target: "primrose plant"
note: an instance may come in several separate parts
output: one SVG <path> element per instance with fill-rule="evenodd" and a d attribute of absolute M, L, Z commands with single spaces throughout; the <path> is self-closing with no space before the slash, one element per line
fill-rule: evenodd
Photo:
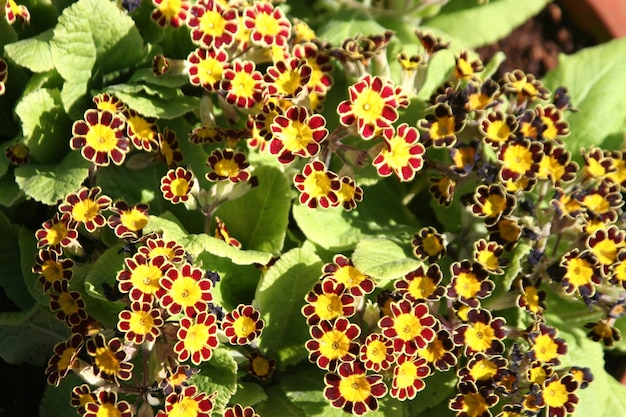
<path fill-rule="evenodd" d="M 446 18 L 466 10 L 444 2 L 387 2 L 384 8 L 364 2 L 296 2 L 227 0 L 57 1 L 22 5 L 6 0 L 0 65 L 0 95 L 9 110 L 1 184 L 1 230 L 19 245 L 2 246 L 3 259 L 16 265 L 1 286 L 22 312 L 0 313 L 0 332 L 22 342 L 23 349 L 1 347 L 0 353 L 11 361 L 46 362 L 47 384 L 40 415 L 199 417 L 337 416 L 341 415 L 499 417 L 527 416 L 610 415 L 626 408 L 624 390 L 604 369 L 603 348 L 626 349 L 620 337 L 626 292 L 626 234 L 622 209 L 626 177 L 626 156 L 614 138 L 622 124 L 598 126 L 599 141 L 589 139 L 588 123 L 602 104 L 587 100 L 573 74 L 592 61 L 626 52 L 624 41 L 601 47 L 542 80 L 519 69 L 492 78 L 503 57 L 485 63 L 446 32 Z M 494 5 L 476 2 L 465 9 L 492 13 Z M 573 82 L 573 90 L 561 86 L 561 78 Z M 603 88 L 608 107 L 614 97 Z"/>

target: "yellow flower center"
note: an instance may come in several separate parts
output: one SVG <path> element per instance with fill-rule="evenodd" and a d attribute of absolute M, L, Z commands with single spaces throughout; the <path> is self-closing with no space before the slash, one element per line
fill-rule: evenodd
<path fill-rule="evenodd" d="M 52 246 L 59 245 L 67 236 L 68 230 L 65 224 L 61 222 L 53 224 L 51 228 L 47 230 L 46 236 L 49 245 Z"/>
<path fill-rule="evenodd" d="M 437 236 L 432 233 L 428 233 L 423 239 L 422 244 L 424 250 L 428 256 L 436 256 L 441 253 L 444 248 L 441 241 Z"/>
<path fill-rule="evenodd" d="M 544 335 L 542 334 L 536 338 L 533 349 L 535 353 L 537 360 L 544 362 L 549 362 L 554 359 L 558 356 L 558 346 L 556 342 L 548 335 Z"/>
<path fill-rule="evenodd" d="M 484 352 L 491 347 L 492 342 L 495 338 L 495 330 L 488 325 L 481 322 L 477 322 L 468 327 L 465 333 L 465 343 L 473 350 L 479 352 Z"/>
<path fill-rule="evenodd" d="M 436 338 L 423 349 L 418 349 L 418 355 L 423 358 L 430 363 L 433 363 L 443 358 L 445 354 L 445 350 L 442 341 L 438 338 Z"/>
<path fill-rule="evenodd" d="M 486 134 L 487 138 L 494 142 L 499 143 L 503 143 L 507 141 L 511 134 L 511 130 L 509 125 L 503 120 L 495 120 L 489 124 L 486 130 Z"/>
<path fill-rule="evenodd" d="M 524 299 L 526 302 L 527 306 L 530 311 L 535 313 L 540 311 L 541 309 L 540 301 L 539 292 L 537 288 L 533 286 L 529 286 L 524 289 Z"/>
<path fill-rule="evenodd" d="M 418 379 L 418 374 L 417 376 L 418 369 L 412 361 L 408 360 L 397 367 L 397 375 L 394 381 L 396 385 L 399 389 L 407 388 L 413 385 L 416 379 Z"/>
<path fill-rule="evenodd" d="M 251 98 L 254 96 L 256 83 L 255 79 L 249 74 L 245 72 L 241 71 L 236 73 L 231 82 L 231 93 L 238 97 Z"/>
<path fill-rule="evenodd" d="M 160 287 L 159 280 L 163 275 L 161 270 L 157 266 L 148 264 L 140 264 L 131 273 L 130 280 L 133 286 L 145 294 L 154 294 Z"/>
<path fill-rule="evenodd" d="M 171 182 L 170 187 L 173 195 L 177 197 L 181 197 L 188 194 L 190 189 L 190 185 L 188 181 L 184 178 L 176 178 Z"/>
<path fill-rule="evenodd" d="M 117 147 L 118 140 L 116 136 L 116 130 L 107 125 L 99 124 L 90 127 L 90 128 L 86 135 L 85 134 L 86 145 L 98 152 L 109 152 L 113 150 Z"/>
<path fill-rule="evenodd" d="M 63 279 L 63 268 L 61 263 L 54 261 L 50 260 L 46 260 L 43 264 L 41 270 L 42 268 L 42 274 L 47 282 L 51 283 L 55 281 L 59 281 Z"/>
<path fill-rule="evenodd" d="M 265 376 L 269 374 L 271 369 L 270 362 L 266 359 L 262 357 L 256 357 L 252 362 L 252 368 L 254 372 L 255 375 L 261 376 Z"/>
<path fill-rule="evenodd" d="M 175 254 L 173 250 L 171 248 L 167 247 L 158 246 L 150 250 L 148 257 L 150 258 L 154 258 L 157 256 L 162 255 L 164 256 L 170 261 L 174 258 Z"/>
<path fill-rule="evenodd" d="M 135 208 L 130 209 L 132 210 L 123 211 L 120 217 L 121 224 L 131 231 L 136 232 L 143 229 L 147 225 L 148 221 L 148 216 L 141 211 Z"/>
<path fill-rule="evenodd" d="M 200 351 L 204 348 L 210 336 L 209 328 L 203 324 L 195 324 L 190 326 L 185 337 L 184 342 L 185 348 L 191 353 Z"/>
<path fill-rule="evenodd" d="M 101 369 L 105 373 L 111 375 L 116 375 L 120 367 L 120 362 L 115 356 L 113 351 L 107 347 L 103 347 L 96 350 L 95 357 L 95 363 L 97 367 Z"/>
<path fill-rule="evenodd" d="M 95 219 L 99 212 L 99 206 L 94 200 L 90 199 L 86 199 L 78 202 L 73 206 L 72 211 L 72 217 L 78 222 L 87 223 Z"/>
<path fill-rule="evenodd" d="M 369 125 L 376 124 L 376 121 L 381 118 L 385 105 L 385 101 L 382 97 L 379 92 L 375 91 L 368 87 L 367 87 L 358 95 L 353 104 L 352 110 L 357 118 L 361 119 L 364 123 Z"/>
<path fill-rule="evenodd" d="M 184 308 L 194 305 L 202 299 L 202 292 L 197 281 L 190 277 L 186 277 L 182 276 L 174 281 L 171 288 L 170 293 L 175 303 L 180 305 Z"/>
<path fill-rule="evenodd" d="M 493 251 L 487 249 L 478 252 L 477 257 L 477 261 L 482 265 L 488 270 L 491 271 L 495 270 L 499 268 L 499 259 Z"/>
<path fill-rule="evenodd" d="M 61 309 L 65 315 L 69 316 L 75 314 L 79 311 L 79 307 L 75 299 L 71 297 L 70 293 L 66 292 L 59 293 L 58 302 Z"/>
<path fill-rule="evenodd" d="M 515 173 L 522 175 L 531 169 L 533 162 L 533 155 L 531 151 L 524 146 L 520 145 L 514 145 L 507 148 L 503 156 L 503 161 L 506 167 Z"/>
<path fill-rule="evenodd" d="M 130 330 L 135 333 L 141 335 L 146 335 L 150 333 L 154 326 L 154 320 L 152 316 L 149 311 L 137 311 L 133 313 L 129 321 L 130 326 Z"/>
<path fill-rule="evenodd" d="M 325 172 L 314 171 L 313 173 L 305 178 L 303 185 L 305 190 L 314 198 L 323 196 L 327 196 L 331 190 L 331 181 L 328 177 Z"/>
<path fill-rule="evenodd" d="M 364 374 L 355 374 L 342 379 L 339 384 L 338 388 L 341 396 L 347 401 L 355 403 L 358 402 L 364 402 L 371 394 L 371 387 Z"/>
<path fill-rule="evenodd" d="M 256 323 L 251 317 L 241 316 L 235 320 L 233 324 L 233 328 L 235 332 L 235 335 L 239 338 L 247 338 L 256 331 Z"/>
<path fill-rule="evenodd" d="M 264 36 L 275 36 L 279 34 L 281 30 L 281 25 L 280 27 L 279 21 L 272 16 L 265 13 L 261 13 L 256 17 L 255 22 L 255 30 Z"/>
<path fill-rule="evenodd" d="M 72 366 L 76 352 L 76 349 L 72 347 L 67 347 L 69 348 L 64 349 L 60 356 L 59 355 L 59 360 L 56 366 L 58 370 L 66 370 Z"/>
<path fill-rule="evenodd" d="M 495 363 L 487 359 L 480 359 L 470 370 L 470 374 L 475 381 L 485 381 L 490 379 L 497 374 L 498 367 Z"/>
<path fill-rule="evenodd" d="M 591 250 L 594 255 L 602 265 L 610 265 L 614 263 L 617 258 L 617 254 L 619 249 L 617 244 L 612 240 L 608 239 L 604 239 L 596 244 Z"/>
<path fill-rule="evenodd" d="M 455 128 L 455 122 L 454 118 L 449 116 L 445 116 L 437 119 L 432 125 L 429 131 L 431 136 L 434 140 L 447 137 L 454 134 Z"/>
<path fill-rule="evenodd" d="M 552 407 L 560 407 L 568 402 L 568 392 L 566 386 L 558 380 L 552 382 L 547 385 L 543 391 L 543 397 L 545 402 L 547 406 Z"/>
<path fill-rule="evenodd" d="M 140 139 L 144 141 L 155 141 L 155 133 L 153 129 L 154 124 L 149 122 L 144 118 L 138 115 L 130 117 L 127 121 L 131 128 L 133 132 L 135 137 Z"/>
<path fill-rule="evenodd" d="M 407 289 L 408 293 L 415 299 L 424 299 L 428 297 L 433 294 L 436 289 L 436 286 L 433 280 L 427 277 L 417 277 L 410 281 Z"/>
<path fill-rule="evenodd" d="M 386 163 L 394 170 L 400 170 L 401 168 L 409 165 L 409 161 L 412 156 L 410 152 L 412 146 L 406 142 L 403 138 L 395 134 L 389 142 L 389 150 L 383 149 L 381 152 Z"/>
<path fill-rule="evenodd" d="M 302 78 L 298 70 L 289 70 L 280 74 L 276 81 L 273 83 L 276 85 L 278 94 L 286 95 L 291 96 L 295 94 L 297 90 L 302 84 Z"/>
<path fill-rule="evenodd" d="M 505 197 L 501 195 L 497 194 L 489 194 L 485 201 L 483 205 L 483 213 L 488 217 L 496 217 L 502 213 L 507 207 L 507 201 Z"/>
<path fill-rule="evenodd" d="M 341 301 L 341 297 L 335 294 L 321 294 L 316 301 L 311 304 L 315 307 L 315 311 L 319 318 L 323 320 L 331 320 L 336 318 L 340 316 L 343 310 L 343 304 Z"/>
<path fill-rule="evenodd" d="M 480 393 L 472 393 L 468 394 L 463 394 L 463 410 L 467 413 L 468 417 L 479 417 L 484 415 L 489 409 L 489 407 L 484 398 Z"/>
<path fill-rule="evenodd" d="M 351 265 L 346 265 L 348 266 L 340 267 L 334 274 L 334 278 L 339 282 L 344 284 L 348 288 L 356 287 L 360 285 L 368 276 L 359 271 L 358 269 Z"/>
<path fill-rule="evenodd" d="M 557 159 L 550 155 L 544 155 L 541 160 L 539 166 L 537 177 L 541 179 L 542 178 L 549 178 L 554 181 L 558 181 L 562 178 L 565 173 L 565 166 L 558 161 Z"/>
<path fill-rule="evenodd" d="M 220 81 L 222 77 L 224 70 L 223 64 L 219 60 L 212 58 L 206 58 L 208 59 L 201 60 L 198 64 L 198 74 L 203 84 L 208 84 L 213 85 Z"/>
<path fill-rule="evenodd" d="M 283 130 L 280 137 L 286 149 L 292 152 L 305 150 L 308 145 L 314 142 L 312 134 L 313 134 L 313 130 L 305 123 L 298 121 L 293 121 L 285 128 Z"/>
<path fill-rule="evenodd" d="M 576 287 L 579 287 L 591 283 L 592 278 L 594 274 L 594 269 L 592 265 L 585 259 L 578 258 L 574 258 L 568 261 L 567 267 L 567 271 L 564 277 L 570 281 L 570 283 Z"/>
<path fill-rule="evenodd" d="M 231 159 L 221 159 L 216 163 L 214 167 L 214 171 L 220 176 L 225 177 L 235 177 L 239 174 L 240 170 L 238 163 Z"/>
<path fill-rule="evenodd" d="M 170 19 L 177 16 L 182 7 L 182 0 L 162 0 L 158 7 L 158 8 L 163 14 L 166 18 Z"/>
<path fill-rule="evenodd" d="M 98 409 L 95 415 L 95 417 L 121 417 L 122 415 L 121 411 L 119 410 L 115 404 L 108 403 L 104 403 L 99 405 Z"/>
<path fill-rule="evenodd" d="M 200 18 L 200 29 L 202 32 L 215 37 L 221 36 L 224 33 L 227 22 L 224 18 L 219 12 L 210 10 L 212 11 L 206 11 Z"/>
<path fill-rule="evenodd" d="M 379 340 L 373 340 L 367 345 L 366 352 L 366 358 L 372 362 L 376 364 L 380 364 L 386 359 L 387 355 L 387 348 L 383 342 Z"/>
<path fill-rule="evenodd" d="M 474 273 L 466 272 L 461 272 L 457 277 L 455 287 L 455 289 L 458 295 L 465 298 L 470 299 L 476 296 L 476 295 L 481 289 L 481 283 L 478 279 Z"/>
<path fill-rule="evenodd" d="M 351 341 L 344 332 L 337 330 L 330 330 L 323 335 L 320 339 L 320 346 L 319 350 L 322 355 L 332 360 L 341 358 L 342 357 L 349 353 Z"/>
<path fill-rule="evenodd" d="M 173 404 L 171 409 L 167 413 L 168 417 L 195 417 L 199 415 L 204 414 L 201 410 L 198 402 L 192 398 L 188 397 L 184 397 L 178 402 Z"/>
<path fill-rule="evenodd" d="M 411 312 L 409 313 L 403 313 L 398 316 L 394 319 L 393 327 L 397 333 L 399 338 L 404 341 L 410 341 L 414 339 L 421 334 L 423 327 L 418 318 Z"/>

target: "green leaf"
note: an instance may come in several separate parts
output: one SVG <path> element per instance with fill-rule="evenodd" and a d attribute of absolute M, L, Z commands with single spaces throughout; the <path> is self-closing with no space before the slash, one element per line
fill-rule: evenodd
<path fill-rule="evenodd" d="M 130 83 L 143 82 L 155 85 L 169 87 L 182 87 L 188 85 L 189 81 L 189 75 L 183 74 L 156 76 L 152 68 L 140 68 L 133 74 L 129 81 Z"/>
<path fill-rule="evenodd" d="M 226 224 L 231 235 L 237 238 L 242 244 L 243 248 L 263 251 L 277 254 L 281 251 L 285 237 L 291 203 L 290 193 L 291 187 L 284 174 L 277 168 L 266 166 L 260 166 L 253 173 L 259 180 L 259 186 L 253 189 L 240 198 L 228 201 L 220 206 L 216 213 Z"/>
<path fill-rule="evenodd" d="M 50 46 L 49 41 L 52 37 L 52 30 L 48 30 L 34 37 L 22 40 L 11 44 L 5 45 L 5 55 L 18 65 L 27 68 L 35 73 L 39 73 L 51 70 L 54 68 L 52 61 Z"/>
<path fill-rule="evenodd" d="M 267 387 L 266 391 L 268 395 L 268 400 L 267 400 L 255 405 L 255 411 L 260 415 L 264 417 L 282 417 L 286 416 L 295 417 L 306 417 L 302 409 L 296 406 L 287 396 L 284 389 L 280 386 L 276 385 L 272 385 Z"/>
<path fill-rule="evenodd" d="M 400 197 L 391 190 L 386 182 L 382 181 L 374 186 L 364 187 L 364 199 L 355 210 L 348 212 L 342 208 L 320 209 L 312 209 L 296 203 L 293 208 L 293 215 L 298 225 L 307 238 L 313 242 L 328 250 L 341 251 L 353 249 L 359 241 L 367 237 L 389 235 L 412 234 L 416 229 L 416 221 L 401 202 Z M 386 204 L 380 204 L 383 200 Z M 332 233 L 327 232 L 332 229 Z"/>
<path fill-rule="evenodd" d="M 301 312 L 305 296 L 319 279 L 321 274 L 322 263 L 317 255 L 298 249 L 293 249 L 282 256 L 264 275 L 257 289 L 256 298 L 265 326 L 259 345 L 269 356 L 277 358 L 281 366 L 295 363 L 307 356 L 303 345 L 309 338 L 308 326 Z"/>
<path fill-rule="evenodd" d="M 23 310 L 30 308 L 35 303 L 27 288 L 20 265 L 16 260 L 20 259 L 20 247 L 14 243 L 18 240 L 18 235 L 19 231 L 17 226 L 11 224 L 10 220 L 0 210 L 0 233 L 2 237 L 0 244 L 0 265 L 2 265 L 2 271 L 0 274 L 0 285 L 10 300 Z"/>
<path fill-rule="evenodd" d="M 7 363 L 16 364 L 26 363 L 38 366 L 45 366 L 50 356 L 54 345 L 66 339 L 69 334 L 67 327 L 64 322 L 57 320 L 48 309 L 36 305 L 25 311 L 6 313 L 0 313 L 0 355 Z"/>
<path fill-rule="evenodd" d="M 268 399 L 268 396 L 262 386 L 258 384 L 254 383 L 242 382 L 237 383 L 237 390 L 235 394 L 230 398 L 230 402 L 234 404 L 240 404 L 245 407 L 248 406 L 252 406 Z"/>
<path fill-rule="evenodd" d="M 57 161 L 69 151 L 69 135 L 71 131 L 71 122 L 63 108 L 60 92 L 56 89 L 38 89 L 23 97 L 16 105 L 15 111 L 22 123 L 22 132 L 25 139 L 24 143 L 29 147 L 29 152 L 33 159 L 43 163 Z"/>
<path fill-rule="evenodd" d="M 0 177 L 0 205 L 7 207 L 11 207 L 18 201 L 24 197 L 24 193 L 20 190 L 16 182 L 13 173 Z"/>
<path fill-rule="evenodd" d="M 545 86 L 553 91 L 560 86 L 567 87 L 574 106 L 581 110 L 576 113 L 565 113 L 566 118 L 570 125 L 571 135 L 564 140 L 569 151 L 573 153 L 576 160 L 581 161 L 579 153 L 581 148 L 588 148 L 594 145 L 607 149 L 621 149 L 626 122 L 626 108 L 623 104 L 623 93 L 626 89 L 626 79 L 622 76 L 626 71 L 626 63 L 622 58 L 626 53 L 626 37 L 608 42 L 599 46 L 582 50 L 572 56 L 560 55 L 558 67 L 544 78 Z"/>
<path fill-rule="evenodd" d="M 84 283 L 85 291 L 80 292 L 86 294 L 85 300 L 87 312 L 91 316 L 100 321 L 108 327 L 115 328 L 117 323 L 117 314 L 124 308 L 124 304 L 120 302 L 113 302 L 106 299 L 103 289 L 103 284 L 108 284 L 110 287 L 117 288 L 117 282 L 116 277 L 118 272 L 124 269 L 124 260 L 126 256 L 124 253 L 118 253 L 123 244 L 109 248 L 99 256 L 95 263 L 87 265 L 87 271 Z"/>
<path fill-rule="evenodd" d="M 409 401 L 410 416 L 415 416 L 440 404 L 445 403 L 447 405 L 449 399 L 453 397 L 456 384 L 458 379 L 454 372 L 450 371 L 442 372 L 436 370 L 435 374 L 425 379 L 426 386 L 423 391 L 419 392 L 414 400 Z M 439 415 L 436 412 L 431 415 Z"/>
<path fill-rule="evenodd" d="M 180 242 L 192 255 L 196 254 L 200 254 L 204 251 L 225 258 L 229 258 L 234 264 L 241 265 L 260 264 L 265 265 L 271 260 L 272 256 L 270 253 L 248 250 L 241 250 L 229 245 L 224 241 L 205 234 L 190 234 Z"/>
<path fill-rule="evenodd" d="M 35 237 L 34 232 L 21 226 L 19 232 L 20 264 L 24 282 L 31 297 L 43 306 L 48 307 L 50 298 L 43 292 L 42 286 L 38 283 L 36 274 L 32 272 L 32 268 L 35 263 L 35 258 L 38 251 L 37 246 L 37 240 Z"/>
<path fill-rule="evenodd" d="M 388 239 L 382 238 L 366 239 L 360 241 L 357 245 L 352 255 L 352 260 L 356 268 L 363 273 L 371 276 L 377 280 L 378 285 L 384 286 L 388 282 L 403 276 L 424 264 L 413 258 L 408 257 L 403 248 L 396 243 Z"/>
<path fill-rule="evenodd" d="M 114 196 L 119 199 L 123 199 L 130 204 L 145 203 L 150 204 L 150 212 L 157 211 L 161 211 L 162 205 L 161 193 L 159 189 L 161 177 L 166 174 L 166 167 L 158 165 L 151 165 L 142 169 L 131 169 L 125 166 L 109 166 L 104 169 L 99 170 L 96 180 L 97 185 L 101 187 L 104 194 Z"/>
<path fill-rule="evenodd" d="M 79 152 L 69 152 L 60 163 L 56 164 L 30 163 L 26 165 L 16 168 L 15 173 L 16 181 L 21 190 L 28 196 L 39 202 L 49 205 L 53 205 L 63 198 L 69 193 L 77 190 L 88 176 L 88 169 L 91 163 L 85 160 Z"/>
<path fill-rule="evenodd" d="M 327 40 L 332 46 L 340 46 L 347 37 L 351 37 L 359 35 L 381 34 L 385 32 L 386 28 L 377 23 L 370 15 L 363 11 L 356 9 L 350 9 L 346 8 L 333 15 L 331 18 L 316 31 L 319 39 Z"/>
<path fill-rule="evenodd" d="M 64 95 L 66 108 L 71 109 L 87 92 L 87 86 L 93 74 L 101 77 L 112 71 L 135 65 L 143 59 L 143 41 L 132 19 L 116 6 L 114 2 L 97 0 L 80 0 L 63 11 L 54 30 L 53 37 L 50 42 L 52 61 L 55 67 L 65 80 L 70 80 L 74 87 Z"/>
<path fill-rule="evenodd" d="M 170 98 L 165 98 L 151 95 L 144 93 L 135 93 L 133 94 L 115 91 L 115 95 L 131 108 L 143 115 L 149 117 L 154 117 L 162 119 L 172 119 L 198 109 L 200 101 L 200 98 L 192 96 L 186 96 L 181 93 L 174 97 Z"/>
<path fill-rule="evenodd" d="M 79 386 L 85 382 L 77 375 L 71 372 L 66 377 L 62 379 L 58 387 L 47 385 L 41 400 L 39 416 L 44 417 L 72 416 L 76 414 L 76 409 L 70 404 L 71 392 L 75 386 Z"/>
<path fill-rule="evenodd" d="M 237 364 L 231 355 L 231 351 L 227 349 L 219 347 L 213 351 L 213 355 L 211 359 L 200 366 L 200 372 L 191 378 L 190 382 L 206 393 L 211 394 L 216 391 L 218 392 L 213 413 L 215 415 L 221 415 L 231 396 L 236 392 L 237 386 Z"/>
<path fill-rule="evenodd" d="M 469 48 L 474 48 L 489 44 L 505 37 L 517 27 L 542 10 L 551 0 L 528 0 L 521 2 L 517 0 L 494 0 L 481 4 L 477 1 L 449 1 L 434 18 L 426 20 L 424 24 L 441 30 L 455 38 L 460 39 Z"/>

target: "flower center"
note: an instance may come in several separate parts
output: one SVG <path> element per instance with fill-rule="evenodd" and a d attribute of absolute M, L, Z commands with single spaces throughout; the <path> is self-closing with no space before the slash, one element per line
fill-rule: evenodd
<path fill-rule="evenodd" d="M 87 146 L 91 147 L 97 152 L 109 152 L 113 150 L 117 147 L 118 140 L 117 135 L 117 131 L 107 125 L 97 124 L 92 126 L 91 126 L 85 137 Z"/>
<path fill-rule="evenodd" d="M 76 203 L 72 209 L 72 217 L 78 222 L 87 223 L 94 220 L 98 214 L 99 210 L 99 206 L 96 202 L 91 199 L 87 199 Z"/>

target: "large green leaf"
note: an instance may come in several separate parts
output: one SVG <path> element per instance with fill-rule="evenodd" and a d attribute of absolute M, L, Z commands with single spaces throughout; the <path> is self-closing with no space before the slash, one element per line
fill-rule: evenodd
<path fill-rule="evenodd" d="M 48 417 L 71 416 L 76 415 L 76 410 L 70 403 L 70 396 L 73 388 L 84 383 L 84 380 L 74 373 L 70 372 L 66 377 L 62 379 L 58 387 L 47 385 L 40 405 L 39 414 L 40 417 Z"/>
<path fill-rule="evenodd" d="M 0 274 L 0 286 L 12 302 L 22 309 L 27 309 L 34 304 L 33 298 L 30 294 L 24 280 L 19 262 L 15 262 L 20 259 L 20 247 L 15 243 L 18 241 L 19 231 L 17 226 L 11 224 L 10 220 L 0 210 L 0 232 L 2 236 L 0 243 L 0 263 L 2 266 L 2 271 Z"/>
<path fill-rule="evenodd" d="M 358 35 L 366 35 L 381 34 L 385 32 L 386 28 L 377 23 L 368 13 L 357 9 L 348 9 L 346 8 L 335 14 L 323 25 L 317 31 L 318 38 L 328 41 L 334 46 L 340 46 L 347 37 L 352 37 Z"/>
<path fill-rule="evenodd" d="M 209 394 L 217 391 L 218 395 L 215 400 L 214 415 L 221 415 L 230 398 L 237 391 L 237 364 L 231 355 L 231 351 L 223 348 L 218 348 L 213 351 L 211 359 L 200 366 L 200 372 L 191 378 L 190 382 L 197 386 L 201 390 Z"/>
<path fill-rule="evenodd" d="M 35 263 L 35 258 L 38 251 L 37 246 L 37 240 L 35 237 L 34 232 L 21 226 L 19 230 L 19 237 L 20 263 L 24 283 L 32 298 L 36 300 L 39 304 L 47 307 L 49 303 L 49 298 L 43 291 L 42 286 L 38 283 L 36 274 L 32 272 L 32 268 Z"/>
<path fill-rule="evenodd" d="M 90 163 L 83 158 L 79 152 L 69 152 L 60 163 L 56 164 L 50 163 L 46 164 L 40 163 L 32 163 L 16 168 L 15 173 L 16 181 L 22 191 L 28 196 L 39 202 L 49 205 L 53 205 L 63 198 L 69 193 L 77 190 L 88 176 L 88 170 Z"/>
<path fill-rule="evenodd" d="M 17 64 L 34 72 L 43 72 L 48 71 L 54 68 L 51 58 L 51 52 L 49 42 L 52 36 L 52 30 L 48 30 L 32 38 L 25 39 L 5 46 L 5 52 L 7 56 Z"/>
<path fill-rule="evenodd" d="M 626 71 L 626 62 L 623 58 L 626 54 L 626 38 L 622 38 L 591 48 L 585 49 L 571 56 L 560 55 L 558 67 L 544 78 L 545 85 L 553 91 L 560 86 L 566 86 L 571 96 L 573 105 L 581 110 L 576 113 L 566 113 L 566 117 L 570 125 L 571 135 L 564 140 L 568 149 L 575 155 L 579 155 L 580 149 L 595 145 L 607 149 L 620 149 L 623 141 L 623 134 L 626 127 L 626 107 L 623 102 L 626 89 L 626 79 L 623 75 Z"/>
<path fill-rule="evenodd" d="M 144 92 L 134 93 L 130 93 L 115 91 L 110 88 L 105 91 L 114 91 L 116 96 L 121 100 L 129 107 L 135 110 L 146 117 L 154 117 L 162 119 L 172 119 L 185 114 L 198 108 L 201 100 L 197 97 L 184 95 L 179 93 L 170 98 L 162 97 L 155 95 L 151 95 Z"/>
<path fill-rule="evenodd" d="M 50 356 L 54 345 L 64 340 L 68 337 L 69 332 L 65 323 L 58 320 L 52 315 L 48 309 L 36 305 L 22 312 L 0 313 L 0 356 L 8 363 L 17 364 L 26 363 L 38 366 L 45 366 Z"/>
<path fill-rule="evenodd" d="M 315 254 L 298 249 L 293 249 L 282 256 L 264 275 L 257 289 L 256 300 L 266 325 L 264 329 L 259 345 L 269 356 L 277 358 L 281 366 L 295 363 L 307 356 L 303 345 L 309 338 L 308 326 L 301 312 L 305 296 L 321 276 L 322 261 Z"/>
<path fill-rule="evenodd" d="M 34 160 L 43 163 L 57 161 L 69 151 L 69 134 L 71 130 L 71 121 L 64 111 L 59 90 L 55 89 L 38 89 L 23 97 L 14 108 L 22 123 L 22 133 L 25 139 L 24 143 L 29 147 L 29 152 Z"/>
<path fill-rule="evenodd" d="M 388 239 L 382 238 L 362 239 L 357 245 L 352 256 L 352 260 L 356 268 L 362 272 L 375 278 L 380 286 L 384 286 L 386 282 L 399 278 L 421 266 L 424 263 L 412 258 L 408 257 L 403 247 Z"/>
<path fill-rule="evenodd" d="M 253 189 L 240 198 L 228 201 L 220 206 L 216 213 L 226 224 L 231 234 L 239 240 L 244 248 L 263 251 L 278 254 L 282 248 L 288 222 L 288 218 L 291 201 L 290 195 L 291 187 L 285 176 L 279 169 L 268 166 L 261 166 L 254 171 L 254 175 L 258 177 L 259 186 Z"/>
<path fill-rule="evenodd" d="M 492 43 L 506 36 L 520 25 L 543 9 L 552 0 L 491 0 L 482 4 L 473 0 L 458 0 L 447 3 L 436 16 L 425 21 L 425 25 L 439 29 L 455 38 L 462 40 L 466 47 L 473 48 Z"/>

